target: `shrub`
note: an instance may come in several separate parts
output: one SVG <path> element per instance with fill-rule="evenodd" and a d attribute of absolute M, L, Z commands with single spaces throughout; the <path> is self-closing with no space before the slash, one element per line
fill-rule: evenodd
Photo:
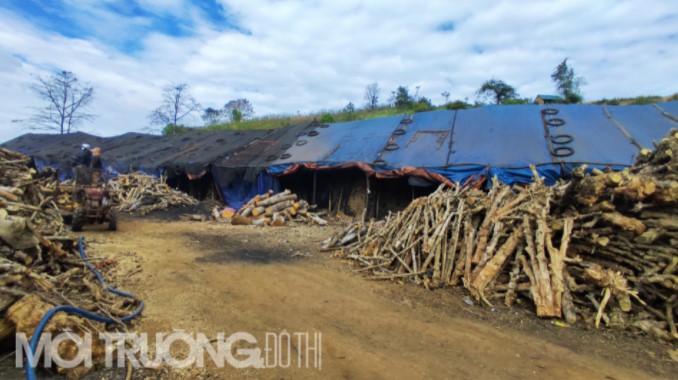
<path fill-rule="evenodd" d="M 320 123 L 332 123 L 335 121 L 334 116 L 328 113 L 324 113 L 319 120 Z"/>

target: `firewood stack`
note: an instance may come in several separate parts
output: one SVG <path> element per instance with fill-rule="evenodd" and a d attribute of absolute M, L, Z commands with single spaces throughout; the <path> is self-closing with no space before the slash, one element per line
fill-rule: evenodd
<path fill-rule="evenodd" d="M 610 311 L 596 315 L 596 324 L 601 320 L 610 325 L 633 325 L 653 335 L 666 339 L 678 339 L 675 323 L 678 295 L 678 130 L 674 130 L 658 143 L 654 151 L 644 150 L 633 167 L 620 172 L 602 172 L 594 170 L 590 175 L 583 175 L 581 169 L 575 172 L 575 176 L 558 202 L 559 214 L 577 218 L 577 227 L 572 236 L 572 251 L 580 253 L 589 266 L 575 265 L 570 272 L 575 276 L 584 276 L 597 287 L 605 287 L 600 307 Z M 590 299 L 598 295 L 582 289 Z M 639 302 L 631 306 L 629 296 Z M 636 308 L 641 299 L 644 304 Z"/>
<path fill-rule="evenodd" d="M 116 197 L 117 204 L 119 202 L 118 210 L 125 212 L 131 212 L 138 211 L 144 215 L 154 210 L 195 205 L 199 203 L 198 200 L 183 192 L 172 189 L 167 185 L 162 177 L 158 178 L 140 173 L 132 173 L 134 174 L 120 175 L 108 181 Z"/>
<path fill-rule="evenodd" d="M 232 223 L 237 224 L 269 225 L 276 226 L 284 226 L 290 221 L 302 222 L 313 224 L 317 224 L 322 226 L 327 225 L 327 221 L 320 217 L 318 213 L 314 213 L 310 211 L 313 207 L 306 201 L 297 199 L 299 198 L 288 189 L 275 195 L 271 189 L 268 193 L 256 196 L 240 208 L 237 213 L 233 216 Z"/>
<path fill-rule="evenodd" d="M 323 242 L 323 250 L 341 250 L 337 255 L 355 260 L 376 279 L 396 279 L 409 280 L 429 288 L 462 285 L 484 303 L 491 304 L 499 300 L 509 306 L 529 299 L 540 317 L 564 318 L 569 324 L 581 319 L 591 324 L 639 330 L 666 340 L 678 339 L 674 320 L 678 303 L 678 136 L 675 131 L 659 143 L 655 152 L 643 151 L 636 165 L 622 172 L 604 172 L 595 170 L 585 175 L 585 168 L 579 168 L 571 182 L 547 188 L 535 174 L 535 183 L 528 186 L 511 188 L 496 181 L 488 193 L 467 187 L 451 189 L 442 186 L 430 196 L 414 200 L 404 211 L 389 215 L 383 222 L 352 223 L 347 229 Z"/>
<path fill-rule="evenodd" d="M 0 148 L 0 342 L 11 341 L 13 345 L 15 332 L 24 332 L 29 338 L 43 315 L 55 305 L 73 305 L 88 310 L 107 313 L 117 317 L 129 314 L 135 305 L 110 294 L 103 289 L 94 277 L 83 265 L 75 250 L 76 241 L 66 235 L 68 231 L 54 201 L 57 182 L 51 172 L 38 174 L 34 169 L 27 167 L 31 160 L 26 156 Z M 70 329 L 77 334 L 105 330 L 103 325 L 59 312 L 44 330 L 55 334 Z M 72 369 L 57 368 L 58 372 L 76 378 L 90 370 L 83 366 Z M 77 351 L 71 342 L 65 342 L 59 349 L 65 359 L 70 360 Z M 103 345 L 95 344 L 95 358 L 103 358 Z M 111 267 L 114 261 L 102 260 L 97 263 L 99 268 Z"/>
<path fill-rule="evenodd" d="M 0 208 L 4 209 L 0 215 L 0 219 L 5 220 L 9 214 L 14 218 L 30 219 L 40 234 L 51 235 L 60 234 L 66 231 L 63 225 L 61 216 L 55 204 L 56 182 L 52 177 L 53 171 L 38 174 L 36 170 L 26 166 L 31 162 L 30 158 L 15 152 L 0 148 Z"/>

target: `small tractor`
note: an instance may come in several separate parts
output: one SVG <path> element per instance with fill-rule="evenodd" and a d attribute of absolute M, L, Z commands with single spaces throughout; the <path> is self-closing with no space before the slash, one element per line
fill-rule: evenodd
<path fill-rule="evenodd" d="M 114 201 L 112 196 L 111 189 L 107 182 L 103 182 L 99 179 L 100 171 L 91 169 L 83 166 L 76 166 L 74 169 L 73 203 L 73 211 L 71 223 L 71 231 L 81 231 L 84 225 L 97 223 L 101 224 L 108 223 L 108 230 L 114 231 L 117 230 L 117 218 Z"/>

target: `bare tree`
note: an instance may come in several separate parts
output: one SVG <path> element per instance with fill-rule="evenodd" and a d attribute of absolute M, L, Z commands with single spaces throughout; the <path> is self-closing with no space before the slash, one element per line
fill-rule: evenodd
<path fill-rule="evenodd" d="M 152 124 L 156 125 L 169 126 L 169 134 L 174 135 L 176 127 L 179 125 L 180 121 L 192 113 L 201 110 L 201 106 L 188 92 L 189 86 L 184 82 L 179 84 L 172 84 L 164 88 L 163 93 L 163 98 L 160 106 L 150 113 L 149 118 Z"/>
<path fill-rule="evenodd" d="M 368 84 L 365 89 L 365 99 L 367 103 L 367 107 L 370 109 L 375 109 L 378 105 L 379 98 L 380 94 L 380 89 L 378 83 L 374 82 L 375 83 Z"/>
<path fill-rule="evenodd" d="M 449 101 L 450 93 L 447 91 L 445 91 L 441 93 L 441 95 L 444 99 L 445 104 L 449 103 Z"/>
<path fill-rule="evenodd" d="M 34 93 L 49 104 L 43 108 L 35 108 L 35 114 L 27 120 L 13 120 L 17 122 L 29 123 L 29 128 L 38 129 L 56 130 L 62 134 L 74 132 L 82 122 L 95 119 L 95 115 L 84 112 L 94 98 L 94 89 L 89 83 L 81 84 L 74 73 L 67 71 L 61 71 L 46 79 L 38 76 L 38 83 L 31 87 Z"/>

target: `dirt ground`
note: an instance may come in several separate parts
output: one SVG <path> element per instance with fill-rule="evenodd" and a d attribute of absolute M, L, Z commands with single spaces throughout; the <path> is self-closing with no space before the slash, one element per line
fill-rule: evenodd
<path fill-rule="evenodd" d="M 118 259 L 118 270 L 135 272 L 119 288 L 135 293 L 146 302 L 144 317 L 136 326 L 137 330 L 152 334 L 179 330 L 214 337 L 218 333 L 250 332 L 262 347 L 267 332 L 298 332 L 321 333 L 321 363 L 314 362 L 315 357 L 292 338 L 290 368 L 236 369 L 231 366 L 177 369 L 161 368 L 134 371 L 133 378 L 197 378 L 224 379 L 247 378 L 414 379 L 418 378 L 473 379 L 637 379 L 678 378 L 678 365 L 666 357 L 667 345 L 618 331 L 588 329 L 584 326 L 562 327 L 537 318 L 525 308 L 482 307 L 469 300 L 462 289 L 429 290 L 401 283 L 369 281 L 354 271 L 347 262 L 318 251 L 319 243 L 337 227 L 306 227 L 263 228 L 224 225 L 213 222 L 174 222 L 145 218 L 128 218 L 121 221 L 117 232 L 90 229 L 84 232 L 90 257 L 109 256 Z M 120 373 L 99 372 L 90 378 L 120 378 Z"/>

